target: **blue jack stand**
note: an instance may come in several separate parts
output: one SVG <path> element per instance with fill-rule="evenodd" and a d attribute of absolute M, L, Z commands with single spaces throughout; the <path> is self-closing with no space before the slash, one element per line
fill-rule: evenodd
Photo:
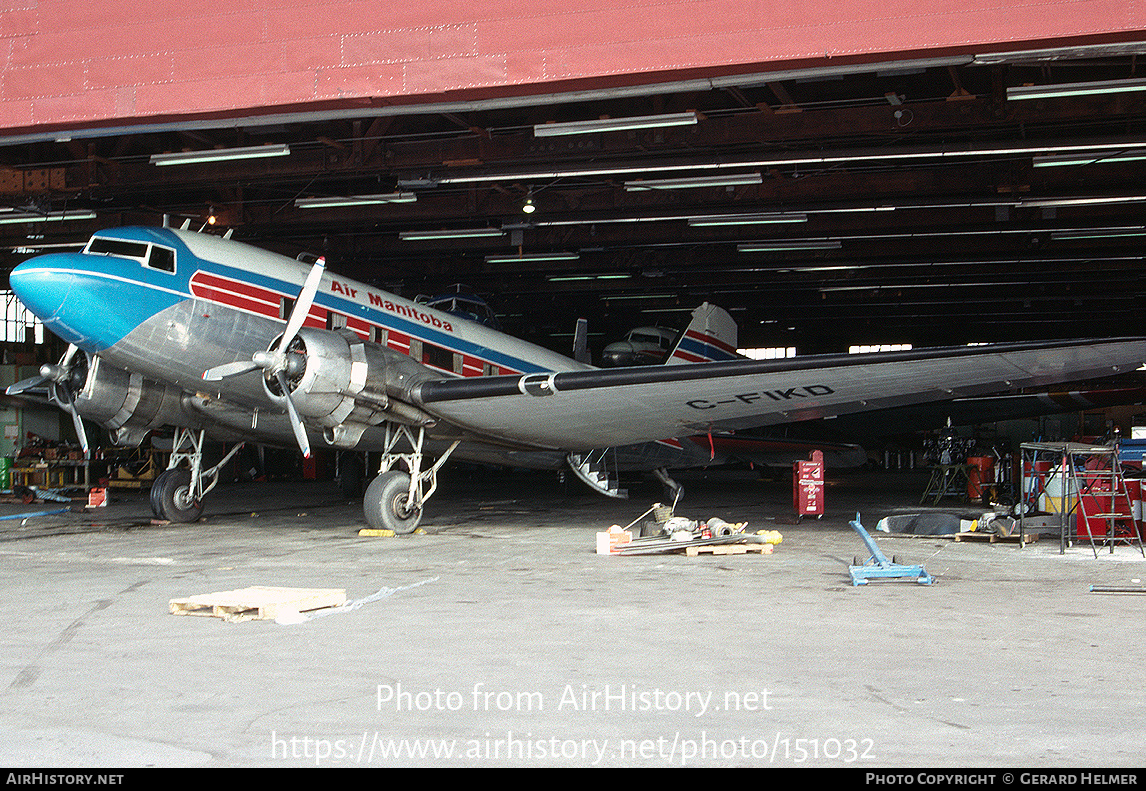
<path fill-rule="evenodd" d="M 857 511 L 856 519 L 849 523 L 863 540 L 871 554 L 870 558 L 864 565 L 851 565 L 849 570 L 854 586 L 866 585 L 868 579 L 881 578 L 914 578 L 919 584 L 930 585 L 935 581 L 925 570 L 922 565 L 902 565 L 889 561 L 860 522 L 860 515 Z"/>

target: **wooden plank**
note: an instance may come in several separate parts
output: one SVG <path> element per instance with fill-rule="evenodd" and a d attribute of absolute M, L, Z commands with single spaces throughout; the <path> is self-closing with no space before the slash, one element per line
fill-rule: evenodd
<path fill-rule="evenodd" d="M 970 541 L 977 541 L 982 542 L 995 543 L 998 537 L 995 533 L 981 532 L 974 531 L 970 532 L 964 532 L 955 534 L 953 539 L 957 542 Z"/>
<path fill-rule="evenodd" d="M 701 554 L 724 555 L 735 555 L 751 553 L 762 554 L 772 554 L 774 545 L 768 544 L 724 544 L 722 545 L 698 546 L 686 547 L 686 555 L 692 558 Z"/>
<path fill-rule="evenodd" d="M 315 589 L 255 586 L 242 589 L 197 595 L 182 599 L 173 599 L 169 601 L 171 614 L 218 617 L 229 622 L 237 622 L 249 620 L 274 620 L 281 612 L 301 612 L 337 606 L 346 603 L 345 589 Z"/>
<path fill-rule="evenodd" d="M 959 533 L 954 535 L 955 542 L 970 541 L 975 541 L 993 543 L 1019 543 L 1021 538 L 1017 530 L 1009 536 L 1004 536 L 994 533 L 973 531 Z M 1027 533 L 1025 537 L 1025 544 L 1035 543 L 1038 539 L 1040 533 Z"/>

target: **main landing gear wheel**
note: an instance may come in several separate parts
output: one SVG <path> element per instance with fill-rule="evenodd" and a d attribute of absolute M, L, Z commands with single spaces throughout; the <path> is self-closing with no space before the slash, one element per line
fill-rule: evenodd
<path fill-rule="evenodd" d="M 413 532 L 420 522 L 422 512 L 420 508 L 408 508 L 411 479 L 409 474 L 398 469 L 379 474 L 367 488 L 363 503 L 365 519 L 371 528 L 390 530 L 398 534 L 408 534 Z"/>
<path fill-rule="evenodd" d="M 202 502 L 194 499 L 191 494 L 192 473 L 184 469 L 169 469 L 156 478 L 151 488 L 151 500 L 152 510 L 158 518 L 174 522 L 186 523 L 198 520 L 202 513 L 203 507 Z"/>

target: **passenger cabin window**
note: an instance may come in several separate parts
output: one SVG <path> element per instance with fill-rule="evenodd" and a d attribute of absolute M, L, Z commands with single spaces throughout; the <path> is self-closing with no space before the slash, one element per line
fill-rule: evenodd
<path fill-rule="evenodd" d="M 427 342 L 423 342 L 422 349 L 421 361 L 426 364 L 445 370 L 450 371 L 454 371 L 454 353 L 451 351 Z"/>

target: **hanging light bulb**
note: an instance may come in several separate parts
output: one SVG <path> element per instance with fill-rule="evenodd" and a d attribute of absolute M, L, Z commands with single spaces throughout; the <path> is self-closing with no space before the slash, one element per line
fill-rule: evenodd
<path fill-rule="evenodd" d="M 522 209 L 523 213 L 527 214 L 531 214 L 536 211 L 536 206 L 533 201 L 532 197 L 527 197 L 522 205 Z"/>

